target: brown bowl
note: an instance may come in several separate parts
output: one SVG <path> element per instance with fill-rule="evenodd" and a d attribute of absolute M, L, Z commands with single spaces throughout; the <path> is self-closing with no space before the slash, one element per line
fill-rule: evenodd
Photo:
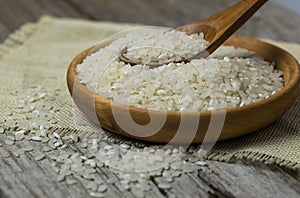
<path fill-rule="evenodd" d="M 223 140 L 236 137 L 247 134 L 266 126 L 282 116 L 294 102 L 300 90 L 300 80 L 299 65 L 296 59 L 292 55 L 280 48 L 257 39 L 242 36 L 234 35 L 224 44 L 237 47 L 241 47 L 256 52 L 267 60 L 276 62 L 276 69 L 283 71 L 284 75 L 284 88 L 268 98 L 255 103 L 236 108 L 229 108 L 225 110 L 214 111 L 196 112 L 157 111 L 144 109 L 117 103 L 103 97 L 90 91 L 85 85 L 80 83 L 77 77 L 76 70 L 76 66 L 81 63 L 94 47 L 92 47 L 82 52 L 74 58 L 69 67 L 67 75 L 67 81 L 68 87 L 73 99 L 81 111 L 91 120 L 103 128 L 114 133 L 136 139 L 145 141 L 161 143 L 173 142 L 176 143 L 199 143 L 203 141 L 210 141 Z M 149 112 L 153 118 L 166 119 L 161 127 L 156 131 L 146 127 L 150 120 Z M 138 125 L 144 125 L 144 128 L 133 124 L 128 124 L 128 126 L 119 126 L 122 119 L 126 120 L 130 116 Z M 104 47 L 108 43 L 102 43 L 99 48 Z"/>

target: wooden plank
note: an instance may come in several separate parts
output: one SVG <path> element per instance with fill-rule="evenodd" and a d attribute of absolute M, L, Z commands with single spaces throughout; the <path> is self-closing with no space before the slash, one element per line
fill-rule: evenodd
<path fill-rule="evenodd" d="M 166 190 L 160 189 L 157 185 L 156 179 L 150 181 L 151 190 L 145 193 L 150 197 L 162 197 L 166 196 L 171 197 L 191 197 L 195 195 L 203 197 L 239 197 L 246 195 L 249 197 L 266 197 L 267 194 L 271 197 L 295 197 L 300 194 L 300 188 L 299 190 L 300 181 L 290 175 L 284 170 L 274 165 L 267 165 L 260 163 L 255 163 L 248 161 L 238 161 L 233 164 L 212 161 L 208 161 L 208 166 L 197 172 L 186 174 L 182 173 L 180 177 L 174 179 L 171 190 Z M 34 196 L 39 197 L 65 197 L 69 195 L 73 197 L 84 197 L 87 193 L 81 180 L 75 177 L 77 184 L 73 185 L 69 185 L 64 182 L 56 182 L 57 175 L 51 165 L 52 161 L 48 158 L 38 162 L 33 158 L 39 154 L 36 151 L 41 149 L 42 144 L 29 141 L 18 141 L 14 146 L 9 146 L 4 143 L 4 135 L 0 134 L 0 141 L 2 145 L 0 151 L 0 179 L 0 189 L 5 197 L 30 197 Z M 108 185 L 109 189 L 106 195 L 110 197 L 134 197 L 134 192 L 138 190 L 138 187 L 132 187 L 131 191 L 125 191 L 117 184 L 108 184 L 106 181 L 110 178 L 119 179 L 116 175 L 108 169 L 102 167 L 97 169 L 97 176 Z M 87 150 L 72 144 L 68 150 L 74 152 L 79 152 L 87 155 Z M 16 157 L 15 153 L 25 147 L 32 147 L 34 150 Z"/>
<path fill-rule="evenodd" d="M 12 0 L 8 1 L 4 0 L 0 0 L 0 16 L 1 22 L 9 31 L 13 31 L 27 21 L 36 21 L 42 14 L 50 14 L 56 16 L 74 17 L 87 18 L 95 20 L 110 20 L 120 22 L 124 22 L 139 23 L 151 25 L 159 25 L 173 27 L 203 18 L 223 9 L 235 2 L 235 0 L 217 1 L 204 0 L 200 2 L 196 0 L 192 0 L 188 2 L 183 2 L 179 0 L 154 0 L 150 2 L 143 0 L 130 0 L 126 1 L 118 0 L 112 0 L 108 1 L 104 0 L 69 0 L 59 1 L 37 0 L 30 0 L 24 1 Z M 267 4 L 238 32 L 245 35 L 257 37 L 264 37 L 281 40 L 296 42 L 300 42 L 300 25 L 300 17 L 288 11 L 284 8 L 276 6 L 271 3 Z"/>
<path fill-rule="evenodd" d="M 104 0 L 93 0 L 87 1 L 90 3 L 85 3 L 85 0 L 67 0 L 71 5 L 75 7 L 83 13 L 90 16 L 93 20 L 111 20 L 121 22 L 129 22 L 146 24 L 150 25 L 154 25 L 173 26 L 182 24 L 190 22 L 210 15 L 226 6 L 226 3 L 206 0 L 202 0 L 201 2 L 194 0 L 184 3 L 182 1 L 176 0 L 171 1 L 165 0 L 164 1 L 158 0 L 154 0 L 150 2 L 143 0 L 127 0 L 129 1 L 115 0 L 108 1 Z M 202 8 L 205 12 L 200 11 Z M 218 9 L 211 9 L 216 8 Z"/>
<path fill-rule="evenodd" d="M 52 161 L 49 157 L 41 161 L 37 161 L 33 158 L 39 154 L 35 151 L 42 151 L 42 144 L 30 141 L 19 141 L 11 146 L 5 144 L 5 135 L 0 134 L 0 144 L 2 145 L 0 148 L 0 191 L 4 197 L 44 197 L 48 198 L 57 197 L 67 197 L 70 195 L 73 197 L 85 197 L 88 193 L 82 183 L 86 180 L 70 176 L 71 178 L 76 180 L 77 184 L 73 185 L 69 185 L 65 182 L 56 182 L 57 174 L 51 165 Z M 131 191 L 124 190 L 117 184 L 108 184 L 106 181 L 110 178 L 115 178 L 117 182 L 118 178 L 112 171 L 102 167 L 97 169 L 97 177 L 101 179 L 108 186 L 108 190 L 105 195 L 108 197 L 133 197 L 134 193 L 133 192 L 138 190 L 138 187 L 133 187 Z M 154 183 L 151 183 L 152 190 L 146 193 L 150 196 L 160 197 L 164 197 L 160 191 L 155 185 Z M 84 153 L 86 157 L 88 150 L 73 145 L 66 151 Z M 16 157 L 16 153 L 19 153 L 21 148 L 28 148 L 29 146 L 35 150 L 27 152 Z"/>
<path fill-rule="evenodd" d="M 4 25 L 1 21 L 0 24 L 0 42 L 6 39 L 11 31 L 9 30 L 8 29 L 6 25 Z"/>
<path fill-rule="evenodd" d="M 224 197 L 224 194 L 220 194 L 217 189 L 213 189 L 210 185 L 210 184 L 203 181 L 198 178 L 194 179 L 191 179 L 190 174 L 184 174 L 179 178 L 175 179 L 172 184 L 172 188 L 171 189 L 166 191 L 167 196 L 174 197 L 195 197 L 195 196 L 203 198 L 216 196 L 217 197 Z"/>
<path fill-rule="evenodd" d="M 188 2 L 184 2 L 179 0 L 154 0 L 150 2 L 143 0 L 130 0 L 126 1 L 118 0 L 113 0 L 109 1 L 103 0 L 91 0 L 87 4 L 85 0 L 68 0 L 68 2 L 79 10 L 87 15 L 92 19 L 97 20 L 111 20 L 119 22 L 125 22 L 140 23 L 150 25 L 158 25 L 170 27 L 174 27 L 194 21 L 208 16 L 223 9 L 237 1 L 235 0 L 219 1 L 201 0 L 203 1 L 192 0 Z M 300 37 L 298 36 L 300 33 L 300 17 L 288 11 L 286 8 L 280 7 L 269 2 L 251 19 L 237 32 L 247 36 L 258 37 L 262 37 L 293 42 L 300 42 Z"/>
<path fill-rule="evenodd" d="M 243 197 L 243 195 L 247 195 L 247 197 L 296 197 L 300 194 L 300 190 L 299 188 L 300 184 L 299 180 L 297 180 L 283 170 L 277 166 L 273 165 L 267 165 L 258 162 L 254 163 L 249 161 L 238 161 L 234 164 L 210 161 L 206 171 L 199 171 L 197 176 L 192 174 L 192 177 L 197 177 L 206 183 L 208 183 L 214 188 L 218 189 L 221 193 L 229 196 L 232 195 L 235 197 Z M 207 170 L 211 170 L 210 174 L 206 174 Z"/>
<path fill-rule="evenodd" d="M 29 152 L 19 156 L 21 157 L 15 157 L 13 154 L 18 152 L 21 147 L 32 147 L 40 150 L 39 146 L 33 142 L 23 142 L 19 144 L 12 146 L 6 146 L 2 139 L 0 139 L 2 146 L 0 150 L 0 167 L 1 165 L 0 174 L 0 180 L 1 190 L 5 197 L 65 197 L 68 195 L 72 194 L 76 197 L 83 197 L 86 193 L 83 188 L 79 185 L 69 186 L 66 184 L 60 183 L 55 181 L 56 176 L 55 172 L 50 165 L 50 160 L 45 160 L 37 162 L 34 158 L 34 152 Z"/>
<path fill-rule="evenodd" d="M 55 16 L 84 18 L 88 17 L 79 12 L 67 3 L 68 2 L 62 1 L 36 0 L 25 0 L 27 1 L 11 0 L 8 1 L 4 0 L 0 0 L 0 15 L 1 23 L 11 32 L 17 29 L 23 24 L 27 22 L 32 22 L 38 20 L 42 15 L 46 14 L 50 14 Z"/>

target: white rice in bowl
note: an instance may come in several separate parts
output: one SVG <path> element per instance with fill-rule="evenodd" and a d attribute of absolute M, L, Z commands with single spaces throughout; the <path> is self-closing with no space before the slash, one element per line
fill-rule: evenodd
<path fill-rule="evenodd" d="M 116 39 L 109 45 L 86 57 L 82 64 L 77 65 L 77 72 L 80 82 L 84 84 L 92 91 L 102 96 L 117 102 L 142 108 L 158 110 L 179 111 L 203 111 L 237 107 L 249 104 L 269 97 L 279 90 L 283 88 L 283 84 L 282 72 L 275 69 L 274 64 L 268 62 L 253 52 L 226 46 L 221 47 L 212 55 L 205 59 L 195 59 L 188 63 L 169 63 L 153 69 L 149 68 L 145 63 L 154 62 L 176 61 L 186 57 L 191 57 L 205 49 L 207 43 L 203 38 L 203 34 L 197 35 L 187 35 L 181 32 L 172 31 L 164 32 L 160 31 L 154 34 L 146 32 L 142 34 L 130 33 L 123 37 Z M 127 57 L 138 60 L 143 63 L 132 66 L 119 60 L 118 56 L 120 52 L 124 47 L 128 47 Z"/>

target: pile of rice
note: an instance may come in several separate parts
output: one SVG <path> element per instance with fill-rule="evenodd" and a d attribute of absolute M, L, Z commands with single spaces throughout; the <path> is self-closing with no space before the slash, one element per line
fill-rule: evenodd
<path fill-rule="evenodd" d="M 142 108 L 158 110 L 177 111 L 200 111 L 213 110 L 243 106 L 269 97 L 279 90 L 283 88 L 283 83 L 282 72 L 275 69 L 274 64 L 265 61 L 255 53 L 242 49 L 236 49 L 232 47 L 221 47 L 212 55 L 205 59 L 195 59 L 188 63 L 173 63 L 165 64 L 157 68 L 151 69 L 145 64 L 151 62 L 164 62 L 167 60 L 176 60 L 186 57 L 191 57 L 205 49 L 207 43 L 203 38 L 203 34 L 187 35 L 181 32 L 172 31 L 164 32 L 158 31 L 156 34 L 144 32 L 143 34 L 129 33 L 125 36 L 117 39 L 108 46 L 88 56 L 83 62 L 77 66 L 77 71 L 80 82 L 84 84 L 91 90 L 102 96 L 117 102 Z M 128 47 L 127 57 L 141 61 L 143 63 L 133 66 L 125 63 L 119 60 L 118 56 L 120 52 L 124 47 Z"/>
<path fill-rule="evenodd" d="M 171 31 L 161 31 L 154 34 L 144 33 L 142 32 L 135 36 L 134 40 L 130 39 L 133 35 L 131 34 L 126 36 L 132 41 L 129 43 L 127 43 L 127 53 L 123 55 L 130 60 L 134 62 L 139 62 L 144 64 L 155 63 L 163 63 L 176 62 L 184 59 L 188 59 L 196 55 L 197 53 L 205 50 L 208 44 L 208 43 L 204 38 L 204 34 L 195 34 L 188 36 L 183 32 L 173 30 Z"/>

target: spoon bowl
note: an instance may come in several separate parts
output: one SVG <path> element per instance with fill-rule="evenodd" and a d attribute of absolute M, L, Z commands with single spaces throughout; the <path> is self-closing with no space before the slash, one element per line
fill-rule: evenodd
<path fill-rule="evenodd" d="M 94 46 L 82 52 L 74 58 L 69 67 L 67 75 L 67 81 L 68 87 L 73 99 L 79 108 L 89 119 L 103 128 L 113 133 L 143 141 L 162 143 L 199 143 L 203 141 L 210 141 L 223 140 L 236 137 L 247 134 L 266 126 L 278 119 L 288 110 L 295 100 L 299 93 L 300 89 L 300 74 L 298 61 L 294 57 L 284 50 L 280 48 L 257 39 L 241 36 L 233 35 L 224 43 L 227 45 L 244 48 L 255 52 L 270 61 L 274 61 L 277 69 L 283 71 L 284 84 L 283 88 L 270 97 L 254 103 L 240 107 L 227 109 L 216 111 L 192 112 L 166 111 L 158 111 L 143 109 L 114 102 L 89 90 L 85 85 L 80 82 L 77 76 L 76 67 L 79 64 L 87 57 Z M 160 119 L 163 115 L 166 118 L 164 124 L 155 133 L 147 128 L 147 124 L 153 119 Z M 129 117 L 136 123 L 144 127 L 144 129 L 139 131 L 139 126 L 135 125 L 130 125 L 130 132 L 117 122 L 117 118 L 126 119 Z M 107 46 L 109 41 L 98 46 L 98 49 Z M 136 134 L 131 133 L 133 131 L 140 132 Z M 193 127 L 195 123 L 198 125 Z M 183 122 L 187 124 L 182 125 Z"/>

